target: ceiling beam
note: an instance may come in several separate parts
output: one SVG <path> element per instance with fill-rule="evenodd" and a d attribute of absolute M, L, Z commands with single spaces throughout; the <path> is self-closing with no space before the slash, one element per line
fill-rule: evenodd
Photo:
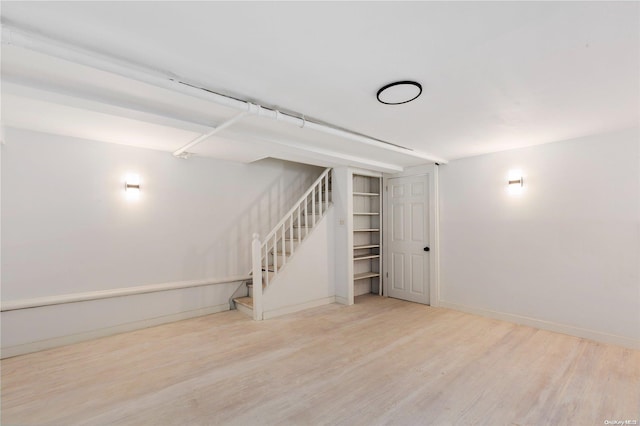
<path fill-rule="evenodd" d="M 148 123 L 170 127 L 177 129 L 203 134 L 211 132 L 216 127 L 196 122 L 173 118 L 132 103 L 119 102 L 93 95 L 72 93 L 67 90 L 51 86 L 46 87 L 31 82 L 8 76 L 2 77 L 2 94 L 11 94 L 21 97 L 45 101 L 57 104 L 135 120 Z"/>
<path fill-rule="evenodd" d="M 271 157 L 278 158 L 289 161 L 297 161 L 326 167 L 333 166 L 350 166 L 363 168 L 388 173 L 395 173 L 403 171 L 404 167 L 400 165 L 373 160 L 322 148 L 314 147 L 298 143 L 280 138 L 276 139 L 254 132 L 244 132 L 243 130 L 242 135 L 248 138 L 251 143 L 267 144 L 281 149 L 274 149 Z M 227 138 L 233 137 L 227 134 Z M 304 162 L 303 159 L 309 159 Z"/>
<path fill-rule="evenodd" d="M 36 51 L 44 54 L 91 67 L 164 88 L 207 100 L 211 102 L 262 117 L 273 119 L 299 127 L 311 129 L 363 144 L 399 153 L 429 162 L 447 163 L 444 159 L 340 128 L 332 125 L 305 119 L 302 114 L 285 113 L 280 111 L 214 92 L 204 87 L 192 84 L 185 79 L 149 67 L 84 49 L 80 47 L 28 32 L 22 29 L 11 27 L 5 24 L 2 29 L 2 43 Z"/>

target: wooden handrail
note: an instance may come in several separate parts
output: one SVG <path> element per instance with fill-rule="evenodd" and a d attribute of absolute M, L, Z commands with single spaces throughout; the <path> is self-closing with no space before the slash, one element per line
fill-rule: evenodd
<path fill-rule="evenodd" d="M 0 311 L 4 312 L 16 310 L 36 308 L 47 306 L 90 301 L 110 298 L 119 297 L 190 288 L 245 281 L 251 277 L 248 275 L 238 275 L 221 278 L 214 278 L 198 280 L 163 283 L 111 289 L 76 293 L 32 298 L 6 301 L 2 302 Z"/>
<path fill-rule="evenodd" d="M 308 197 L 320 183 L 323 178 L 328 175 L 332 168 L 327 168 L 316 180 L 310 187 L 300 198 L 289 211 L 285 214 L 281 220 L 263 240 L 266 243 L 270 238 L 274 236 L 278 229 L 283 226 L 286 221 L 296 210 Z"/>

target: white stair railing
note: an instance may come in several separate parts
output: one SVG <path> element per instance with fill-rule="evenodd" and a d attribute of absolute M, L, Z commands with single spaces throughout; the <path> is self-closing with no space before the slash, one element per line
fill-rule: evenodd
<path fill-rule="evenodd" d="M 262 320 L 262 302 L 263 280 L 266 288 L 287 263 L 287 258 L 291 256 L 300 245 L 302 241 L 325 214 L 329 207 L 330 199 L 330 179 L 331 168 L 327 168 L 295 204 L 293 207 L 267 235 L 261 244 L 258 233 L 253 235 L 252 250 L 253 310 L 254 320 Z"/>

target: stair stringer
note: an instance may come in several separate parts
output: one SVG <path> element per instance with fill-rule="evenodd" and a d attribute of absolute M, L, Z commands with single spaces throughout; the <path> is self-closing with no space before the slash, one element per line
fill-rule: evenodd
<path fill-rule="evenodd" d="M 263 318 L 267 319 L 313 307 L 335 302 L 335 271 L 334 242 L 335 210 L 331 204 L 326 213 L 300 245 L 293 256 L 287 260 L 287 264 L 272 282 L 265 288 L 263 296 Z"/>

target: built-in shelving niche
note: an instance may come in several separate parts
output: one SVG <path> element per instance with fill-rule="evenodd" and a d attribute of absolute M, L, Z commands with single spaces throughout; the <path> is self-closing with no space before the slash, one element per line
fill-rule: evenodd
<path fill-rule="evenodd" d="M 381 294 L 381 282 L 382 228 L 381 207 L 382 193 L 381 178 L 353 174 L 353 234 L 354 284 L 354 296 L 370 293 Z"/>

